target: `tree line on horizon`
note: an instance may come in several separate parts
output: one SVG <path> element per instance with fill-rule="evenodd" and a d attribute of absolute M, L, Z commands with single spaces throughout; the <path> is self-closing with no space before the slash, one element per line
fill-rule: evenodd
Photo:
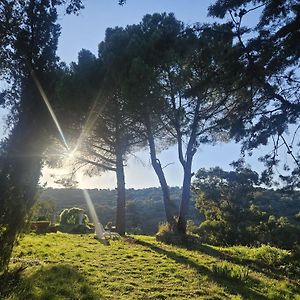
<path fill-rule="evenodd" d="M 263 158 L 266 168 L 260 179 L 262 183 L 271 185 L 275 169 L 280 163 L 281 148 L 290 158 L 292 163 L 283 165 L 286 171 L 290 171 L 290 175 L 279 177 L 292 188 L 299 187 L 299 163 L 297 137 L 299 114 L 299 42 L 299 3 L 295 1 L 270 2 L 260 1 L 216 1 L 209 9 L 209 14 L 219 18 L 229 15 L 231 20 L 226 23 L 187 26 L 175 18 L 174 14 L 160 14 L 146 15 L 139 24 L 107 29 L 104 41 L 100 43 L 97 57 L 86 49 L 79 52 L 78 61 L 68 66 L 59 62 L 56 52 L 60 27 L 57 21 L 57 9 L 61 4 L 66 5 L 67 13 L 75 13 L 84 8 L 80 0 L 63 1 L 1 1 L 0 64 L 0 75 L 10 83 L 10 88 L 1 92 L 1 104 L 11 110 L 8 120 L 11 132 L 1 145 L 0 180 L 1 199 L 0 206 L 0 240 L 1 250 L 0 271 L 7 267 L 15 239 L 22 228 L 27 215 L 34 202 L 41 168 L 44 163 L 59 165 L 68 157 L 73 163 L 73 172 L 82 167 L 91 175 L 108 170 L 117 172 L 117 204 L 116 223 L 118 232 L 123 235 L 126 229 L 125 216 L 126 197 L 124 167 L 128 156 L 138 149 L 148 147 L 151 161 L 162 190 L 165 215 L 171 230 L 185 235 L 191 195 L 192 163 L 198 148 L 204 144 L 234 140 L 242 143 L 242 152 L 246 153 L 270 142 L 273 150 Z M 170 191 L 158 153 L 171 145 L 177 145 L 178 159 L 183 168 L 182 191 L 178 212 L 174 214 L 171 208 Z M 41 89 L 45 92 L 59 119 L 70 147 L 56 151 L 59 147 L 57 131 L 41 98 Z M 257 27 L 247 29 L 243 24 L 244 18 L 257 8 L 262 10 Z M 286 136 L 290 124 L 297 126 L 290 143 Z M 72 177 L 60 180 L 66 185 L 73 184 Z"/>
<path fill-rule="evenodd" d="M 219 246 L 238 245 L 257 246 L 266 244 L 295 251 L 299 244 L 300 230 L 300 214 L 299 191 L 291 193 L 284 190 L 266 189 L 262 187 L 255 186 L 258 178 L 257 174 L 249 169 L 234 171 L 225 171 L 220 168 L 213 168 L 209 169 L 200 169 L 197 173 L 192 185 L 193 195 L 189 210 L 187 226 L 187 233 L 198 237 L 201 242 Z M 160 235 L 161 228 L 165 226 L 165 218 L 163 209 L 162 192 L 160 188 L 147 188 L 143 189 L 127 189 L 126 214 L 126 234 Z M 82 193 L 80 189 L 65 189 L 47 188 L 40 194 L 39 199 L 34 206 L 31 215 L 32 222 L 45 221 L 60 223 L 60 214 L 67 209 L 83 209 L 89 216 L 87 206 L 82 200 Z M 115 226 L 117 190 L 97 189 L 89 189 L 89 193 L 93 201 L 95 209 L 100 221 L 104 226 L 108 224 Z M 173 212 L 176 213 L 180 204 L 181 187 L 171 187 L 170 192 Z M 72 230 L 77 230 L 76 225 Z"/>

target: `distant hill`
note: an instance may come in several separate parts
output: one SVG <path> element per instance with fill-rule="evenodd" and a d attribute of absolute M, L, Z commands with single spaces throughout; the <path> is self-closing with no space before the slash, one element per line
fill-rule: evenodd
<path fill-rule="evenodd" d="M 165 215 L 162 197 L 162 193 L 160 188 L 147 188 L 143 189 L 127 189 L 127 206 L 126 204 L 127 229 L 128 233 L 143 234 L 153 234 L 157 232 L 158 224 L 165 221 Z M 258 188 L 254 194 L 254 198 L 251 202 L 268 214 L 278 216 L 294 217 L 300 210 L 300 192 L 295 192 L 290 194 L 275 190 Z M 47 188 L 40 196 L 41 200 L 46 199 L 50 199 L 55 203 L 57 216 L 64 208 L 78 207 L 88 211 L 82 190 L 78 189 L 59 189 Z M 88 191 L 94 204 L 100 222 L 104 225 L 110 222 L 115 223 L 116 203 L 117 194 L 116 190 L 100 189 L 90 189 Z M 173 205 L 174 216 L 178 213 L 178 209 L 181 195 L 181 188 L 177 187 L 171 187 L 170 192 Z M 197 226 L 203 221 L 203 217 L 199 211 L 195 208 L 195 201 L 192 199 L 189 210 L 189 219 L 193 220 Z"/>
<path fill-rule="evenodd" d="M 162 197 L 162 193 L 160 188 L 148 188 L 144 189 L 127 189 L 127 203 L 126 207 L 127 221 L 127 232 L 134 233 L 153 234 L 157 232 L 158 224 L 165 221 L 165 215 Z M 59 214 L 64 208 L 77 207 L 85 209 L 87 212 L 87 206 L 81 189 L 58 189 L 48 188 L 40 196 L 41 200 L 46 199 L 50 199 L 56 204 L 56 213 Z M 92 189 L 88 190 L 93 202 L 100 221 L 104 225 L 111 221 L 111 222 L 115 223 L 116 204 L 116 190 L 100 189 Z M 177 187 L 172 187 L 170 190 L 171 198 L 173 205 L 174 215 L 178 210 L 181 193 L 181 188 Z M 189 212 L 189 219 L 192 219 L 197 225 L 203 220 L 203 217 L 195 207 L 194 201 L 192 199 Z"/>

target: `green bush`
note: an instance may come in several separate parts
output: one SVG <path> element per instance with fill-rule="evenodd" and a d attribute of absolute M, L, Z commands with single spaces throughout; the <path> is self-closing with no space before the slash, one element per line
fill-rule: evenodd
<path fill-rule="evenodd" d="M 273 247 L 269 245 L 262 245 L 261 247 L 257 248 L 255 248 L 255 251 L 251 251 L 251 256 L 250 254 L 251 259 L 263 262 L 271 266 L 277 266 L 283 263 L 286 259 L 290 257 L 291 253 L 287 251 Z"/>
<path fill-rule="evenodd" d="M 228 235 L 226 232 L 226 225 L 224 221 L 212 220 L 207 220 L 203 222 L 202 222 L 196 232 L 199 236 L 201 241 L 208 243 L 212 245 L 226 245 L 228 242 Z"/>
<path fill-rule="evenodd" d="M 213 265 L 212 270 L 215 276 L 229 280 L 238 281 L 246 281 L 249 277 L 249 270 L 247 267 L 243 267 L 243 266 L 229 264 L 225 262 L 224 262 L 220 264 Z"/>
<path fill-rule="evenodd" d="M 84 210 L 79 208 L 74 207 L 72 208 L 63 210 L 60 215 L 60 225 L 76 225 L 81 223 L 79 222 L 81 221 L 82 223 L 80 224 L 82 224 L 86 225 L 88 222 L 89 221 L 87 216 L 88 215 L 84 214 Z M 79 219 L 82 217 L 82 220 Z"/>

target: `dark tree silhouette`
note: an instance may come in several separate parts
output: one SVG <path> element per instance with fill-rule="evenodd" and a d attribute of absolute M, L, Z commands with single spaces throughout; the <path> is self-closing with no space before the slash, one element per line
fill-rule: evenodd
<path fill-rule="evenodd" d="M 84 169 L 87 174 L 91 176 L 107 171 L 112 171 L 116 173 L 117 183 L 117 203 L 116 226 L 118 234 L 124 235 L 126 230 L 125 205 L 126 201 L 124 168 L 127 157 L 135 149 L 143 145 L 145 139 L 141 134 L 140 124 L 129 114 L 126 97 L 122 93 L 119 72 L 115 67 L 120 65 L 124 59 L 120 53 L 121 30 L 107 30 L 105 42 L 101 43 L 99 50 L 99 58 L 97 58 L 88 51 L 82 50 L 79 54 L 78 64 L 73 63 L 65 81 L 62 91 L 65 100 L 64 105 L 68 103 L 70 114 L 65 114 L 64 127 L 69 131 L 69 137 L 72 141 L 74 157 L 72 163 L 74 168 L 71 176 L 75 175 L 78 169 Z M 61 182 L 70 184 L 70 180 L 63 179 Z M 126 38 L 122 41 L 127 43 Z"/>
<path fill-rule="evenodd" d="M 6 270 L 13 246 L 18 233 L 22 230 L 26 217 L 34 201 L 42 164 L 42 155 L 46 147 L 50 134 L 54 132 L 54 127 L 51 122 L 49 114 L 43 102 L 34 78 L 38 80 L 52 102 L 54 98 L 57 60 L 56 49 L 60 28 L 57 22 L 57 12 L 56 7 L 61 4 L 67 4 L 68 12 L 76 12 L 81 7 L 74 4 L 78 1 L 55 1 L 41 0 L 37 1 L 30 0 L 26 1 L 1 1 L 0 5 L 1 35 L 0 55 L 2 59 L 0 65 L 2 77 L 10 83 L 10 88 L 1 93 L 1 105 L 11 108 L 9 123 L 12 129 L 9 135 L 1 144 L 0 174 L 1 189 L 0 198 L 0 271 Z"/>
<path fill-rule="evenodd" d="M 262 158 L 267 168 L 263 175 L 267 184 L 271 182 L 273 173 L 273 167 L 278 166 L 283 148 L 286 153 L 294 164 L 292 168 L 288 165 L 284 166 L 286 171 L 291 170 L 291 176 L 281 177 L 294 186 L 299 186 L 299 149 L 298 144 L 299 140 L 298 131 L 299 127 L 300 97 L 299 59 L 300 49 L 299 43 L 300 31 L 300 6 L 298 1 L 229 1 L 218 1 L 210 7 L 209 12 L 212 16 L 223 18 L 226 14 L 230 17 L 232 26 L 236 37 L 236 47 L 240 48 L 239 61 L 244 64 L 244 70 L 238 75 L 244 77 L 244 81 L 248 83 L 248 88 L 251 93 L 246 98 L 244 94 L 236 98 L 237 108 L 235 113 L 222 125 L 231 129 L 232 136 L 238 141 L 243 141 L 243 151 L 250 151 L 260 146 L 269 143 L 273 144 L 273 150 Z M 245 17 L 256 12 L 257 18 L 257 24 L 252 28 L 243 27 Z M 237 78 L 232 78 L 232 82 L 236 82 Z"/>
<path fill-rule="evenodd" d="M 129 26 L 125 29 L 132 37 L 131 48 L 127 48 L 128 54 L 132 62 L 129 74 L 124 81 L 137 118 L 144 124 L 149 145 L 151 161 L 160 183 L 163 191 L 167 220 L 173 228 L 185 234 L 190 196 L 190 188 L 193 158 L 199 146 L 204 143 L 214 142 L 222 132 L 219 126 L 220 122 L 229 115 L 235 105 L 228 96 L 227 88 L 225 84 L 226 80 L 220 80 L 226 73 L 229 77 L 231 72 L 235 72 L 240 66 L 235 63 L 235 69 L 228 65 L 228 58 L 232 59 L 236 55 L 232 45 L 233 36 L 229 25 L 220 26 L 187 28 L 171 14 L 155 14 L 145 16 L 142 22 L 135 26 Z M 162 165 L 157 155 L 157 142 L 168 145 L 177 142 L 178 148 L 178 157 L 184 171 L 182 196 L 177 226 L 170 206 L 169 189 Z"/>

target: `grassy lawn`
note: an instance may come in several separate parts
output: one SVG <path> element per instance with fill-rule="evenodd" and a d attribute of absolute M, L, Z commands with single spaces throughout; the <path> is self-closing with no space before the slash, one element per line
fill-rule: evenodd
<path fill-rule="evenodd" d="M 233 247 L 229 248 L 220 248 L 203 245 L 193 249 L 180 248 L 156 242 L 154 237 L 134 236 L 125 240 L 113 241 L 106 247 L 94 239 L 92 235 L 75 235 L 58 233 L 42 235 L 26 235 L 15 249 L 11 265 L 12 269 L 23 265 L 28 267 L 21 273 L 21 278 L 17 279 L 13 277 L 0 286 L 2 292 L 0 299 L 124 299 L 274 299 L 300 299 L 299 280 L 296 275 L 290 275 L 283 262 L 289 257 L 289 252 L 265 246 L 260 248 Z"/>

